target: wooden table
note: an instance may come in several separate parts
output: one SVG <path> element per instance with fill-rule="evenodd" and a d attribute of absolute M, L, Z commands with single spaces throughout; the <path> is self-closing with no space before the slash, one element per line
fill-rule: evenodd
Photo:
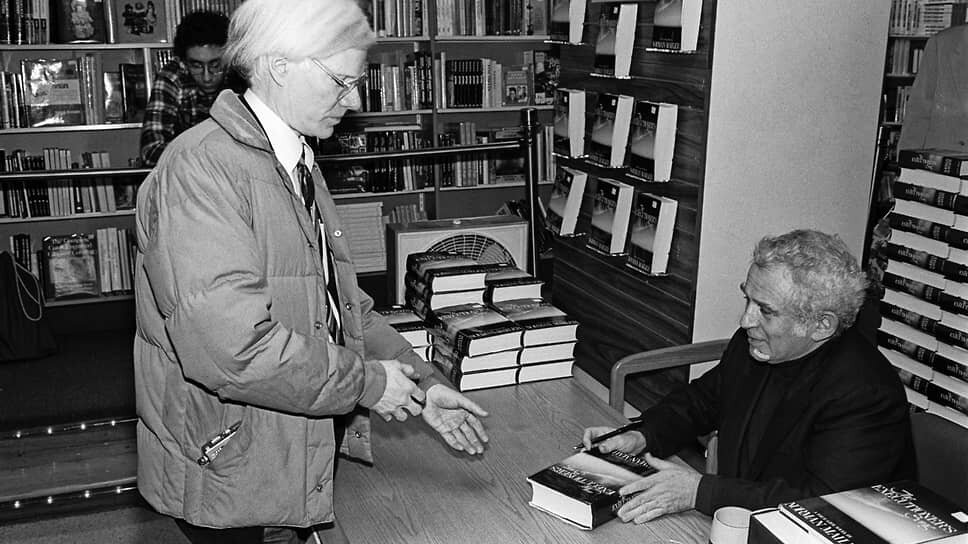
<path fill-rule="evenodd" d="M 537 543 L 659 543 L 704 544 L 708 541 L 709 517 L 694 511 L 668 516 L 643 525 L 627 524 L 615 519 L 591 531 L 584 531 L 528 506 L 532 491 L 527 476 L 571 454 L 586 425 L 617 425 L 627 421 L 573 378 L 471 392 L 467 394 L 491 413 L 485 422 L 491 440 L 483 456 L 473 458 L 453 451 L 418 418 L 402 423 L 373 419 L 374 467 L 341 461 L 336 478 L 336 514 L 350 540 L 355 543 Z"/>

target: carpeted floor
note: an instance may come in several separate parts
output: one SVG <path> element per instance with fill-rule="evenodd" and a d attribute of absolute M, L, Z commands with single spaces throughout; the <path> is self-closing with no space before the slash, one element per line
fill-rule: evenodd
<path fill-rule="evenodd" d="M 160 515 L 146 508 L 134 506 L 121 509 L 18 523 L 0 526 L 0 542 L 7 544 L 187 544 L 188 540 L 182 534 L 171 519 Z"/>

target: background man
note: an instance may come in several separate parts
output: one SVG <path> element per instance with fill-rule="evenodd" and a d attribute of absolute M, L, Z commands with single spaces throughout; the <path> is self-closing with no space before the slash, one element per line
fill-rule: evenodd
<path fill-rule="evenodd" d="M 172 49 L 176 58 L 167 64 L 156 74 L 142 127 L 141 138 L 141 158 L 144 165 L 150 167 L 156 164 L 163 150 L 176 136 L 208 117 L 210 107 L 226 80 L 222 57 L 228 29 L 228 18 L 220 13 L 199 10 L 185 16 L 177 28 Z"/>
<path fill-rule="evenodd" d="M 746 280 L 740 285 L 747 303 L 738 329 L 717 366 L 690 384 L 683 386 L 643 413 L 640 429 L 604 441 L 599 447 L 602 451 L 650 452 L 645 456 L 660 472 L 623 487 L 622 495 L 640 492 L 618 511 L 621 520 L 641 523 L 668 513 L 694 508 L 709 514 L 722 505 L 737 505 L 755 509 L 787 501 L 912 476 L 914 464 L 904 388 L 888 361 L 852 327 L 865 296 L 866 277 L 840 238 L 811 230 L 796 230 L 780 236 L 763 238 L 756 246 Z M 719 475 L 702 474 L 662 460 L 698 437 L 715 430 L 719 432 Z M 610 428 L 598 427 L 585 430 L 584 445 Z"/>
<path fill-rule="evenodd" d="M 263 527 L 313 528 L 333 521 L 334 462 L 337 451 L 370 460 L 369 423 L 362 406 L 389 421 L 419 414 L 454 449 L 480 455 L 488 438 L 479 419 L 487 412 L 443 383 L 372 307 L 374 302 L 358 288 L 348 243 L 325 182 L 303 137 L 328 138 L 346 111 L 361 108 L 358 87 L 374 35 L 355 0 L 247 0 L 233 14 L 224 58 L 250 83 L 243 96 L 224 90 L 212 106 L 210 118 L 175 138 L 138 193 L 137 330 L 135 345 L 136 388 L 140 421 L 138 430 L 139 490 L 154 508 L 177 519 L 182 530 L 193 542 L 263 542 Z"/>

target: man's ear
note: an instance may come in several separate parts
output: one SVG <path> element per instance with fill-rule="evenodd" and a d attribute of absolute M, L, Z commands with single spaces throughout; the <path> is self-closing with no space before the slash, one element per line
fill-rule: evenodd
<path fill-rule="evenodd" d="M 288 59 L 281 57 L 271 57 L 266 59 L 269 76 L 274 83 L 280 86 L 284 86 L 286 78 L 288 74 Z"/>
<path fill-rule="evenodd" d="M 823 311 L 819 316 L 816 321 L 814 330 L 811 335 L 812 339 L 817 342 L 821 342 L 829 339 L 837 334 L 839 327 L 839 318 L 833 312 L 827 311 Z"/>

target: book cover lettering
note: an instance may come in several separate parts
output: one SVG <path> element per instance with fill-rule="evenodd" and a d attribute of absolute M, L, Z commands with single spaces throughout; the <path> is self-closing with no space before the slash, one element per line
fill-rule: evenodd
<path fill-rule="evenodd" d="M 45 238 L 43 242 L 47 276 L 47 293 L 50 298 L 59 299 L 74 297 L 96 296 L 100 294 L 97 265 L 97 250 L 93 235 L 88 234 L 65 236 L 52 236 Z"/>
<path fill-rule="evenodd" d="M 618 255 L 624 253 L 627 229 L 631 211 L 632 187 L 621 182 L 602 178 L 598 182 L 593 199 L 591 223 L 587 243 L 587 247 L 604 254 Z"/>
<path fill-rule="evenodd" d="M 658 0 L 655 7 L 653 23 L 653 30 L 649 49 L 653 50 L 682 53 L 694 52 L 697 48 L 702 6 L 702 0 Z"/>
<path fill-rule="evenodd" d="M 666 273 L 678 201 L 647 193 L 638 193 L 635 198 L 635 203 L 631 221 L 626 265 L 636 271 L 650 275 Z"/>
<path fill-rule="evenodd" d="M 671 104 L 656 103 L 645 101 L 637 101 L 632 116 L 628 143 L 627 164 L 629 168 L 628 172 L 631 177 L 644 181 L 670 181 L 675 144 L 678 114 L 678 106 Z"/>

